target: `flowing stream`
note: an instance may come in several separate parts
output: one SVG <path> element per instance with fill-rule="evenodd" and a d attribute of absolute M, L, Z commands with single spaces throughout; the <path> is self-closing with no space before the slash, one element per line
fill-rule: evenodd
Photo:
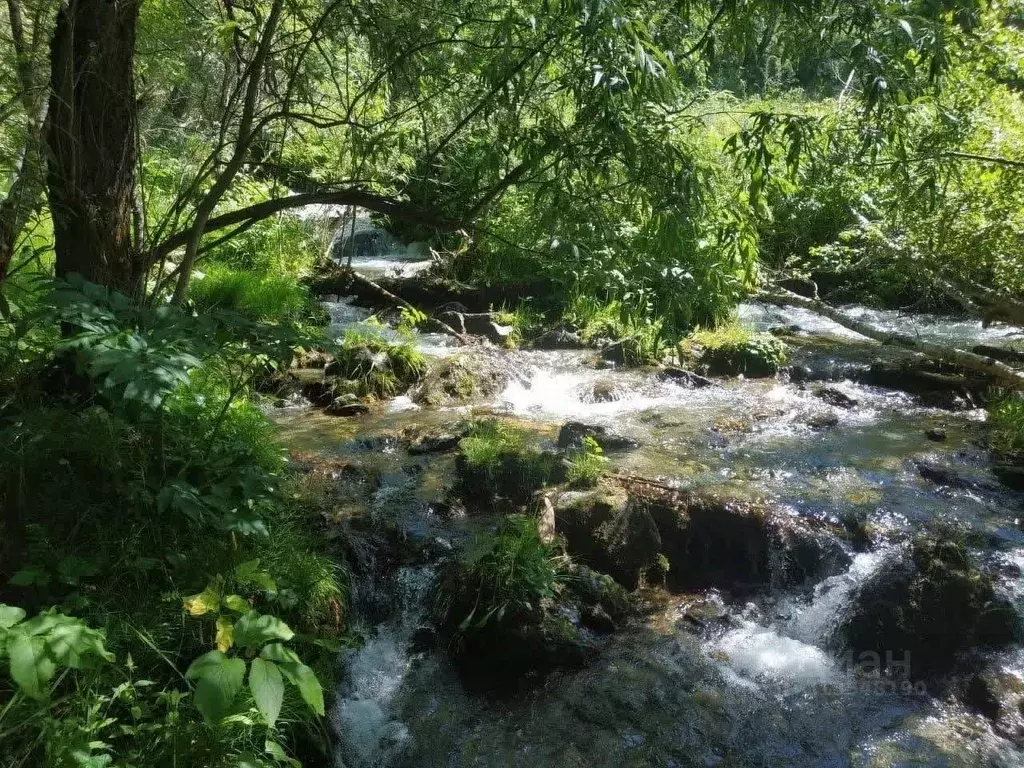
<path fill-rule="evenodd" d="M 368 632 L 366 646 L 348 654 L 332 723 L 339 741 L 338 764 L 353 768 L 379 766 L 1024 766 L 1020 744 L 995 731 L 985 719 L 926 689 L 890 690 L 866 685 L 825 648 L 824 639 L 852 590 L 884 562 L 885 550 L 856 554 L 848 571 L 819 583 L 812 591 L 774 594 L 748 602 L 716 594 L 666 595 L 662 609 L 611 637 L 597 660 L 582 671 L 558 673 L 542 687 L 522 697 L 499 701 L 464 691 L 442 652 L 416 649 L 433 572 L 429 566 L 403 568 L 388 585 L 360 585 L 384 593 L 386 619 Z M 602 426 L 638 444 L 635 450 L 610 454 L 613 468 L 689 487 L 726 488 L 732 495 L 771 499 L 797 514 L 837 520 L 854 514 L 880 530 L 908 532 L 940 519 L 970 528 L 981 557 L 1002 559 L 1007 576 L 1001 587 L 1021 605 L 1024 598 L 1019 576 L 1024 560 L 1021 495 L 1006 490 L 992 477 L 980 440 L 984 411 L 947 412 L 921 407 L 905 394 L 840 380 L 831 384 L 856 402 L 856 408 L 836 408 L 802 386 L 781 380 L 724 380 L 707 389 L 691 390 L 639 370 L 599 370 L 584 364 L 591 352 L 496 351 L 518 375 L 494 398 L 458 408 L 423 410 L 403 398 L 358 419 L 333 419 L 311 410 L 283 409 L 276 417 L 286 444 L 371 468 L 381 479 L 378 489 L 351 500 L 363 513 L 389 520 L 407 537 L 443 549 L 457 548 L 489 523 L 472 519 L 448 520 L 440 513 L 451 468 L 451 456 L 410 457 L 391 438 L 403 429 L 443 429 L 475 410 L 509 415 L 533 426 L 550 440 L 569 419 Z M 838 366 L 863 364 L 881 349 L 807 312 L 742 306 L 741 319 L 758 328 L 791 324 L 822 338 L 796 354 Z M 957 342 L 996 341 L 1016 333 L 958 320 L 853 310 L 881 326 Z M 368 314 L 343 299 L 329 304 L 335 334 L 365 323 Z M 971 480 L 956 487 L 937 485 L 920 474 L 920 461 L 953 468 Z M 1018 648 L 1000 656 L 1001 669 L 1024 685 L 1024 654 Z M 426 336 L 416 342 L 430 355 L 453 353 L 446 339 Z M 405 252 L 391 260 L 374 255 L 374 269 L 399 270 L 412 258 Z M 941 428 L 947 440 L 933 443 L 924 433 Z"/>

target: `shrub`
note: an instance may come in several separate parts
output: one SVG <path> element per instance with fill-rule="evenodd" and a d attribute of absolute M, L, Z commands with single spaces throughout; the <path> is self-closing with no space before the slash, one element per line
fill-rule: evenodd
<path fill-rule="evenodd" d="M 990 407 L 989 418 L 991 429 L 990 441 L 992 450 L 998 458 L 1014 463 L 1024 463 L 1024 398 L 1019 395 L 1009 395 L 1000 399 Z"/>
<path fill-rule="evenodd" d="M 44 350 L 10 386 L 0 404 L 0 565 L 4 578 L 0 600 L 33 613 L 53 606 L 65 616 L 81 617 L 75 638 L 101 637 L 115 661 L 80 670 L 76 655 L 66 658 L 72 669 L 50 679 L 47 700 L 37 703 L 18 676 L 0 677 L 0 730 L 4 735 L 4 753 L 27 765 L 106 764 L 188 764 L 218 766 L 274 764 L 276 752 L 328 753 L 329 745 L 319 718 L 323 685 L 330 685 L 346 601 L 345 574 L 327 556 L 302 491 L 281 494 L 284 456 L 263 413 L 244 397 L 256 366 L 285 364 L 294 340 L 282 326 L 260 327 L 214 315 L 197 318 L 165 307 L 151 314 L 95 287 L 65 285 L 51 300 L 61 309 L 60 320 L 84 330 L 59 342 L 64 357 L 54 362 Z M 238 669 L 251 670 L 248 687 L 239 682 Z M 9 610 L 0 620 L 14 628 Z M 315 634 L 295 637 L 292 628 Z M 295 647 L 269 647 L 290 640 Z M 264 628 L 253 634 L 245 622 Z"/>
<path fill-rule="evenodd" d="M 318 303 L 306 287 L 300 284 L 294 276 L 253 271 L 237 270 L 224 265 L 214 263 L 205 266 L 203 278 L 194 280 L 191 287 L 192 301 L 200 311 L 226 309 L 234 311 L 251 320 L 260 321 L 320 321 L 324 319 Z"/>
<path fill-rule="evenodd" d="M 567 474 L 567 481 L 572 485 L 582 487 L 594 487 L 602 474 L 607 460 L 604 456 L 602 448 L 593 437 L 587 436 L 580 447 L 571 452 Z"/>
<path fill-rule="evenodd" d="M 578 294 L 571 300 L 565 317 L 579 328 L 583 340 L 592 344 L 605 344 L 619 341 L 624 365 L 640 365 L 661 360 L 667 350 L 669 339 L 663 332 L 663 322 L 659 319 L 652 319 L 644 314 L 631 311 L 626 304 L 618 301 L 603 302 L 593 297 Z"/>

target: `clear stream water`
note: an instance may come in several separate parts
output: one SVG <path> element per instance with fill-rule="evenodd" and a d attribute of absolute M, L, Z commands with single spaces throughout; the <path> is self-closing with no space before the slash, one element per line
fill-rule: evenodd
<path fill-rule="evenodd" d="M 395 611 L 370 633 L 365 647 L 343 658 L 344 680 L 332 718 L 339 745 L 337 763 L 351 768 L 393 766 L 1022 766 L 1024 754 L 980 717 L 926 691 L 878 691 L 860 682 L 823 648 L 823 639 L 856 585 L 881 565 L 885 548 L 855 556 L 847 573 L 827 579 L 809 593 L 778 594 L 753 603 L 732 602 L 717 593 L 665 596 L 662 610 L 608 640 L 599 660 L 580 672 L 557 674 L 541 688 L 516 700 L 491 700 L 465 692 L 441 653 L 409 651 L 434 572 L 428 568 L 404 569 L 387 589 Z M 979 440 L 983 411 L 953 413 L 923 408 L 901 393 L 840 381 L 833 385 L 859 402 L 853 410 L 834 408 L 799 385 L 778 381 L 731 380 L 698 391 L 659 381 L 652 372 L 597 370 L 585 364 L 588 352 L 500 351 L 516 375 L 498 397 L 466 407 L 421 411 L 405 397 L 359 419 L 332 419 L 314 411 L 286 409 L 276 415 L 285 442 L 299 449 L 337 456 L 377 471 L 383 482 L 371 493 L 354 493 L 344 512 L 391 518 L 411 536 L 434 540 L 442 548 L 457 547 L 488 521 L 445 521 L 433 513 L 443 501 L 451 457 L 410 457 L 388 437 L 405 428 L 444 428 L 476 410 L 504 414 L 533 425 L 550 440 L 567 419 L 602 425 L 639 443 L 637 450 L 609 455 L 613 468 L 695 487 L 725 488 L 735 495 L 772 499 L 798 514 L 838 519 L 849 512 L 864 515 L 880 531 L 907 532 L 938 519 L 960 522 L 991 542 L 984 556 L 1003 560 L 1009 575 L 1024 566 L 1023 498 L 1001 488 L 991 475 Z M 741 319 L 756 327 L 794 324 L 811 333 L 831 336 L 796 353 L 841 363 L 879 354 L 881 349 L 807 312 L 750 306 L 741 307 Z M 963 343 L 1003 340 L 1017 332 L 956 320 L 856 309 L 862 317 L 882 326 Z M 943 488 L 920 477 L 916 459 L 951 466 L 976 481 L 971 488 Z M 329 305 L 337 334 L 369 315 L 342 300 Z M 1016 648 L 997 659 L 1003 671 L 1024 687 L 1024 653 Z M 418 341 L 427 354 L 453 353 L 445 339 L 427 336 Z M 1001 587 L 1024 606 L 1024 591 L 1018 578 L 1007 577 Z M 924 433 L 933 426 L 949 434 L 944 443 L 930 442 Z M 710 630 L 694 632 L 687 616 L 702 616 Z M 835 427 L 814 428 L 824 414 L 836 418 Z M 611 402 L 595 398 L 594 387 L 615 393 Z M 386 271 L 410 262 L 403 253 Z"/>

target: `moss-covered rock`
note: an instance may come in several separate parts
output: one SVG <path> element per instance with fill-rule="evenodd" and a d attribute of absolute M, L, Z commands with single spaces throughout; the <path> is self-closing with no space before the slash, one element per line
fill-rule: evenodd
<path fill-rule="evenodd" d="M 481 354 L 464 353 L 436 361 L 428 370 L 422 381 L 411 393 L 412 399 L 418 404 L 435 407 L 467 402 L 471 400 L 493 396 L 503 390 L 509 379 L 508 371 L 498 359 Z"/>
<path fill-rule="evenodd" d="M 568 551 L 580 561 L 610 574 L 629 589 L 635 588 L 644 574 L 657 578 L 671 588 L 683 590 L 711 587 L 739 590 L 777 586 L 792 586 L 819 580 L 848 568 L 850 558 L 833 532 L 820 529 L 770 505 L 735 501 L 709 495 L 680 493 L 652 484 L 634 481 L 629 489 L 609 482 L 588 493 L 562 493 L 556 505 L 556 529 L 566 540 Z"/>
<path fill-rule="evenodd" d="M 410 344 L 392 343 L 378 338 L 352 333 L 345 337 L 334 355 L 334 359 L 324 367 L 324 379 L 331 387 L 335 397 L 350 394 L 360 397 L 381 398 L 392 397 L 405 391 L 422 378 L 426 367 L 424 359 Z"/>
<path fill-rule="evenodd" d="M 658 529 L 647 510 L 630 503 L 629 495 L 621 488 L 606 482 L 594 490 L 585 492 L 568 492 L 560 495 L 556 504 L 556 531 L 565 538 L 570 553 L 597 570 L 610 574 L 621 584 L 630 589 L 637 587 L 644 572 L 656 564 L 662 548 L 662 542 Z"/>
<path fill-rule="evenodd" d="M 443 636 L 447 638 L 455 664 L 468 688 L 502 690 L 521 688 L 540 679 L 554 668 L 581 666 L 594 651 L 558 604 L 564 596 L 567 560 L 559 556 L 554 544 L 542 541 L 534 518 L 523 516 L 506 517 L 497 533 L 478 541 L 466 556 L 448 563 L 439 574 L 434 614 Z"/>
<path fill-rule="evenodd" d="M 875 661 L 883 668 L 901 663 L 898 671 L 914 680 L 922 680 L 952 670 L 961 652 L 976 646 L 1000 647 L 1011 643 L 1019 634 L 1020 620 L 1011 604 L 996 594 L 992 579 L 976 568 L 963 544 L 948 538 L 923 538 L 916 539 L 908 550 L 892 554 L 873 576 L 858 587 L 830 642 L 836 650 L 852 652 L 856 661 L 862 657 Z"/>
<path fill-rule="evenodd" d="M 714 376 L 731 376 L 742 375 L 752 378 L 761 378 L 775 376 L 786 361 L 786 344 L 780 339 L 769 334 L 749 334 L 741 336 L 724 338 L 717 343 L 710 343 L 704 346 L 699 356 L 699 366 L 706 374 Z"/>

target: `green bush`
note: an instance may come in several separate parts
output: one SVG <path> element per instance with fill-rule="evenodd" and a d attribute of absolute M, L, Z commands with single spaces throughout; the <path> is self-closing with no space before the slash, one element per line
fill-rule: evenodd
<path fill-rule="evenodd" d="M 604 456 L 602 448 L 593 437 L 587 436 L 580 447 L 576 449 L 570 454 L 567 472 L 567 481 L 572 485 L 582 487 L 591 487 L 595 485 L 603 473 L 607 460 Z"/>
<path fill-rule="evenodd" d="M 262 329 L 213 314 L 198 319 L 163 307 L 151 314 L 130 308 L 122 299 L 87 286 L 64 286 L 51 298 L 64 321 L 84 330 L 60 341 L 57 361 L 45 350 L 21 368 L 0 399 L 0 599 L 31 614 L 53 607 L 84 622 L 74 637 L 87 639 L 94 630 L 114 660 L 83 666 L 73 657 L 38 655 L 43 700 L 20 673 L 0 677 L 0 729 L 6 754 L 25 765 L 160 765 L 173 763 L 218 766 L 277 764 L 275 754 L 329 752 L 323 721 L 322 689 L 334 678 L 334 649 L 341 640 L 347 595 L 345 573 L 327 556 L 305 493 L 296 479 L 283 494 L 285 461 L 267 418 L 245 397 L 257 366 L 285 364 L 295 340 L 280 325 Z M 34 627 L 34 619 L 3 628 Z M 71 668 L 53 676 L 53 663 Z"/>
<path fill-rule="evenodd" d="M 199 311 L 207 311 L 218 309 L 232 310 L 251 320 L 260 321 L 318 321 L 323 319 L 318 304 L 307 288 L 299 283 L 295 276 L 234 269 L 225 265 L 213 263 L 205 266 L 201 278 L 194 279 L 191 285 L 191 299 Z"/>
<path fill-rule="evenodd" d="M 535 519 L 528 516 L 513 515 L 504 519 L 497 533 L 482 537 L 466 555 L 443 570 L 439 577 L 434 609 L 439 624 L 458 635 L 480 630 L 492 624 L 536 621 L 542 612 L 544 602 L 553 598 L 559 590 L 565 578 L 568 562 L 566 557 L 557 553 L 554 546 L 542 542 Z"/>
<path fill-rule="evenodd" d="M 613 301 L 603 302 L 591 296 L 577 294 L 571 300 L 566 311 L 566 319 L 580 328 L 581 337 L 586 343 L 595 344 L 620 343 L 625 365 L 640 365 L 659 361 L 665 356 L 670 340 L 663 330 L 663 321 L 651 318 L 630 308 L 625 302 Z"/>

